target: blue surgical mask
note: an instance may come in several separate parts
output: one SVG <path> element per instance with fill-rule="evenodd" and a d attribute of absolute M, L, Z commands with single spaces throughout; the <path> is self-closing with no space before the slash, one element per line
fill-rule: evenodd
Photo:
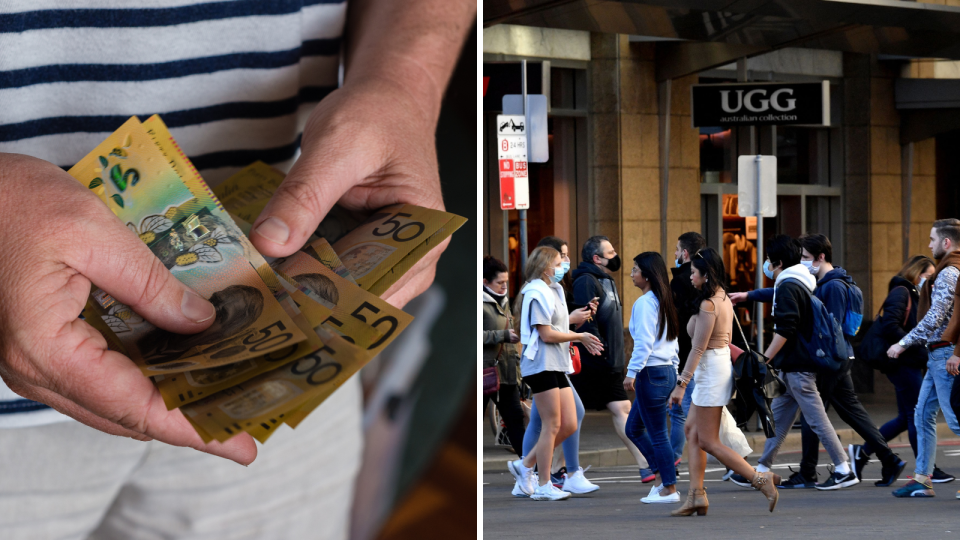
<path fill-rule="evenodd" d="M 675 267 L 679 268 L 681 265 L 681 263 L 679 259 L 675 259 Z"/>
<path fill-rule="evenodd" d="M 921 277 L 919 283 L 917 284 L 917 288 L 918 290 L 922 289 L 923 286 L 926 279 L 926 277 Z"/>
<path fill-rule="evenodd" d="M 770 262 L 769 260 L 765 260 L 763 267 L 763 272 L 766 277 L 771 280 L 775 279 L 773 271 L 770 266 Z"/>
<path fill-rule="evenodd" d="M 551 276 L 551 280 L 553 283 L 557 283 L 561 281 L 564 277 L 565 271 L 562 266 L 555 268 L 554 276 Z"/>
<path fill-rule="evenodd" d="M 565 274 L 569 271 L 571 264 L 570 262 L 562 262 L 561 265 L 562 268 L 564 273 Z"/>

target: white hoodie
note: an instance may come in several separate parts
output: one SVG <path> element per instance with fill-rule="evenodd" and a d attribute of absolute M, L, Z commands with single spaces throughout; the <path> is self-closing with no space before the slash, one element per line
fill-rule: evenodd
<path fill-rule="evenodd" d="M 798 281 L 804 285 L 811 294 L 816 286 L 816 279 L 805 266 L 801 264 L 797 264 L 782 271 L 777 277 L 775 281 L 773 303 L 771 310 L 772 315 L 776 304 L 776 293 L 777 289 L 784 279 L 793 279 Z"/>

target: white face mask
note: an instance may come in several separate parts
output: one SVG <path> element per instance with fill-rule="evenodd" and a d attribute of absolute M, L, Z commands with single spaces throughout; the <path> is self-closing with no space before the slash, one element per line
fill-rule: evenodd
<path fill-rule="evenodd" d="M 803 260 L 802 259 L 801 264 L 805 266 L 812 275 L 816 275 L 819 271 L 819 266 L 815 267 L 813 265 L 813 261 L 807 261 Z"/>
<path fill-rule="evenodd" d="M 922 289 L 924 283 L 926 279 L 926 277 L 921 277 L 918 284 L 917 285 L 918 290 Z"/>

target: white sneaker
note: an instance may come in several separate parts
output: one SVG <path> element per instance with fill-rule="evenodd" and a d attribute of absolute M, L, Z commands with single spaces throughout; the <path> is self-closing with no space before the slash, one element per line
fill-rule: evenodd
<path fill-rule="evenodd" d="M 519 481 L 518 480 L 515 484 L 511 493 L 514 497 L 519 497 L 524 498 L 529 496 L 521 490 Z"/>
<path fill-rule="evenodd" d="M 531 495 L 531 499 L 539 501 L 556 501 L 568 499 L 572 495 L 568 492 L 562 491 L 553 486 L 549 481 L 547 484 L 541 486 L 537 486 L 533 494 Z"/>
<path fill-rule="evenodd" d="M 663 488 L 663 484 L 659 484 L 652 487 L 648 495 L 648 497 L 652 497 L 659 494 L 660 492 Z"/>
<path fill-rule="evenodd" d="M 508 461 L 508 469 L 515 478 L 520 489 L 526 495 L 533 495 L 535 488 L 534 475 L 533 468 L 527 468 L 522 465 L 522 460 Z"/>
<path fill-rule="evenodd" d="M 591 493 L 600 489 L 600 487 L 592 483 L 584 477 L 582 466 L 578 470 L 571 474 L 568 473 L 565 481 L 563 485 L 562 490 L 567 492 L 579 494 Z"/>
<path fill-rule="evenodd" d="M 680 503 L 680 496 L 678 491 L 676 491 L 670 495 L 662 496 L 659 490 L 657 493 L 649 495 L 649 496 L 641 499 L 642 503 L 652 504 L 663 503 Z"/>

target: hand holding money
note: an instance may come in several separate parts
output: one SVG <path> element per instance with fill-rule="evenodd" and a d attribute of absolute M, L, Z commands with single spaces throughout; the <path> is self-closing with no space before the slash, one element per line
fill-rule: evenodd
<path fill-rule="evenodd" d="M 178 446 L 188 446 L 247 465 L 256 457 L 256 445 L 249 436 L 234 437 L 227 442 L 205 444 L 179 411 L 167 411 L 157 389 L 128 358 L 117 352 L 108 350 L 103 336 L 79 318 L 94 283 L 161 330 L 190 335 L 207 329 L 213 322 L 213 306 L 175 278 L 147 246 L 86 188 L 59 168 L 36 158 L 0 153 L 0 176 L 5 194 L 0 200 L 0 248 L 4 254 L 0 268 L 0 372 L 6 384 L 18 394 L 47 404 L 85 424 L 105 432 L 144 440 L 152 438 Z"/>
<path fill-rule="evenodd" d="M 274 257 L 286 256 L 301 248 L 336 203 L 347 210 L 367 214 L 387 206 L 402 203 L 440 210 L 444 210 L 436 157 L 435 128 L 436 118 L 429 118 L 407 100 L 407 93 L 355 85 L 351 91 L 343 89 L 331 93 L 313 111 L 303 133 L 302 154 L 255 222 L 251 240 L 263 255 Z M 422 259 L 382 296 L 394 305 L 400 307 L 425 290 L 433 280 L 437 261 L 448 243 L 444 241 Z M 327 237 L 332 245 L 335 239 Z"/>

